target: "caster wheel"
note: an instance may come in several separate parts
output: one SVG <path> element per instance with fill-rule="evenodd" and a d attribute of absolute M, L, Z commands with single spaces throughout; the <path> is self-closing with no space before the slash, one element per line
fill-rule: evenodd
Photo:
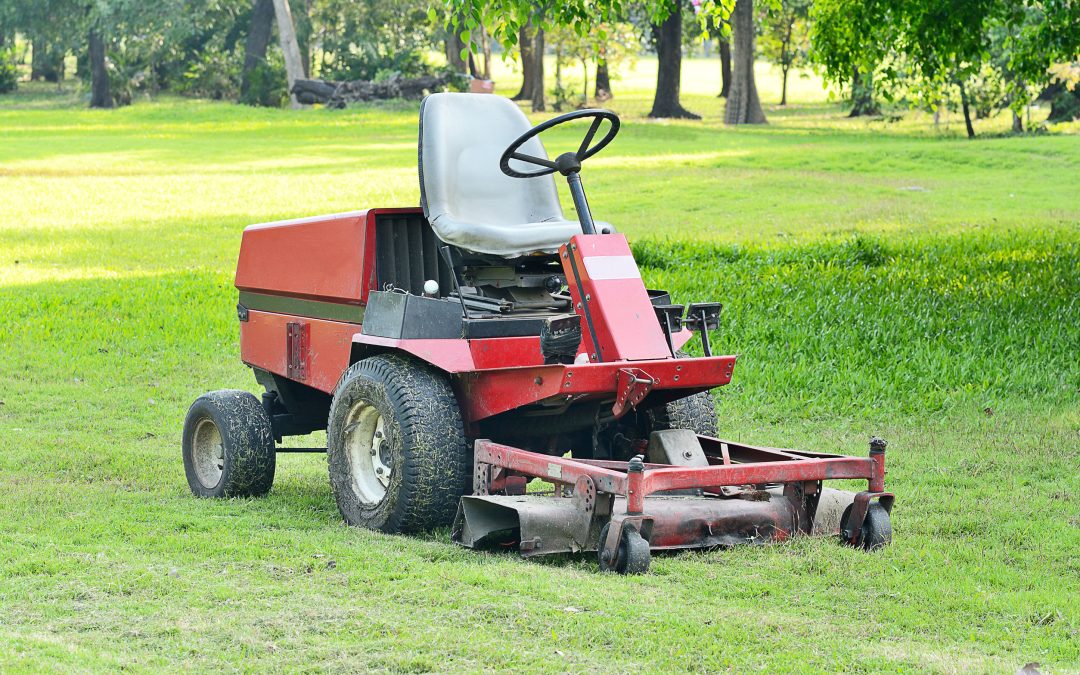
<path fill-rule="evenodd" d="M 610 524 L 606 524 L 602 529 L 599 537 L 598 556 L 600 571 L 605 572 L 615 572 L 626 575 L 635 574 L 643 574 L 647 572 L 650 564 L 651 556 L 649 544 L 632 525 L 624 526 L 614 561 L 605 560 L 603 549 L 609 530 Z"/>
<path fill-rule="evenodd" d="M 844 543 L 866 550 L 875 550 L 890 544 L 892 537 L 891 517 L 882 505 L 876 502 L 872 502 L 869 507 L 861 529 L 856 540 L 853 545 L 845 540 Z M 853 505 L 849 505 L 845 510 L 841 519 L 840 528 L 842 532 L 846 530 L 848 521 Z"/>

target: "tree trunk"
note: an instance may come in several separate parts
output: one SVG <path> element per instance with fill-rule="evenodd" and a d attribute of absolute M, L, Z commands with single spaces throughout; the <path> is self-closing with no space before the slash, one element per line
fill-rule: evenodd
<path fill-rule="evenodd" d="M 856 66 L 853 70 L 852 87 L 852 109 L 848 117 L 869 116 L 880 115 L 880 110 L 874 98 L 872 72 L 864 76 Z"/>
<path fill-rule="evenodd" d="M 595 81 L 594 97 L 599 102 L 610 100 L 612 96 L 610 81 L 610 76 L 606 59 L 602 56 L 597 61 Z"/>
<path fill-rule="evenodd" d="M 654 25 L 658 62 L 657 84 L 653 106 L 648 116 L 655 118 L 674 118 L 701 119 L 699 116 L 684 109 L 680 103 L 682 40 L 682 11 L 681 0 L 674 3 L 674 7 L 670 15 L 658 26 Z"/>
<path fill-rule="evenodd" d="M 519 91 L 511 100 L 518 101 L 531 99 L 533 89 L 534 65 L 532 61 L 533 55 L 533 39 L 529 34 L 529 24 L 522 27 L 519 33 L 519 49 L 522 72 L 522 85 Z"/>
<path fill-rule="evenodd" d="M 722 86 L 718 97 L 727 98 L 730 92 L 730 88 L 732 77 L 731 48 L 730 43 L 726 38 L 719 41 L 719 51 L 721 66 L 721 74 Z"/>
<path fill-rule="evenodd" d="M 31 70 L 31 80 L 42 80 L 54 83 L 62 81 L 64 73 L 64 51 L 55 44 L 51 44 L 42 38 L 36 38 L 32 43 Z"/>
<path fill-rule="evenodd" d="M 299 4 L 302 8 L 302 12 L 299 24 L 293 24 L 301 27 L 297 34 L 299 48 L 303 73 L 303 78 L 309 78 L 312 76 L 311 69 L 311 33 L 310 6 L 310 0 L 302 0 Z"/>
<path fill-rule="evenodd" d="M 1071 91 L 1061 86 L 1061 90 L 1052 98 L 1050 111 L 1046 122 L 1053 123 L 1069 121 L 1080 118 L 1080 86 Z"/>
<path fill-rule="evenodd" d="M 587 60 L 583 58 L 581 61 L 583 68 L 583 87 L 581 104 L 581 108 L 587 108 L 588 104 L 588 87 L 589 83 L 588 78 L 588 65 Z"/>
<path fill-rule="evenodd" d="M 1010 110 L 1012 117 L 1012 133 L 1023 133 L 1024 129 L 1023 125 L 1023 121 L 1020 115 L 1014 110 Z"/>
<path fill-rule="evenodd" d="M 555 60 L 555 92 L 556 98 L 552 108 L 556 112 L 562 112 L 563 106 L 563 100 L 565 96 L 562 83 L 562 66 L 563 56 L 561 43 L 556 43 Z"/>
<path fill-rule="evenodd" d="M 275 11 L 273 0 L 254 0 L 245 49 L 245 60 L 243 65 L 241 85 L 241 97 L 246 98 L 250 86 L 250 76 L 253 70 L 266 61 L 267 48 L 271 37 Z"/>
<path fill-rule="evenodd" d="M 492 55 L 490 41 L 485 27 L 480 25 L 481 37 L 481 49 L 483 56 L 483 69 L 479 77 L 484 80 L 491 80 L 491 57 Z"/>
<path fill-rule="evenodd" d="M 534 82 L 532 94 L 532 112 L 546 112 L 545 97 L 544 66 L 544 54 L 545 48 L 544 31 L 540 27 L 534 39 Z"/>
<path fill-rule="evenodd" d="M 781 106 L 786 106 L 787 102 L 786 99 L 788 78 L 789 72 L 793 58 L 791 54 L 791 45 L 794 22 L 794 18 L 791 18 L 788 22 L 785 35 L 781 47 L 782 73 L 782 95 L 780 103 Z"/>
<path fill-rule="evenodd" d="M 451 24 L 446 28 L 449 32 L 446 41 L 446 58 L 449 67 L 457 73 L 466 73 L 466 63 L 464 58 L 462 58 L 461 53 L 465 46 L 457 29 Z"/>
<path fill-rule="evenodd" d="M 91 73 L 91 95 L 90 108 L 111 108 L 115 106 L 111 95 L 106 60 L 105 44 L 101 35 L 95 28 L 91 28 L 88 35 L 88 48 Z"/>
<path fill-rule="evenodd" d="M 278 29 L 280 45 L 283 53 L 286 67 L 287 85 L 291 103 L 293 108 L 300 108 L 301 106 L 292 90 L 297 80 L 304 79 L 304 71 L 290 6 L 288 0 L 273 0 Z"/>
<path fill-rule="evenodd" d="M 975 132 L 972 124 L 968 99 L 966 94 L 966 90 L 962 82 L 959 82 L 958 85 L 960 93 L 962 107 L 968 139 L 975 137 Z"/>
<path fill-rule="evenodd" d="M 736 0 L 732 16 L 733 39 L 734 37 L 732 84 L 725 111 L 725 123 L 730 125 L 747 124 L 762 124 L 766 122 L 757 91 L 754 71 L 755 57 L 755 32 L 753 0 Z"/>
<path fill-rule="evenodd" d="M 35 81 L 43 79 L 44 75 L 44 40 L 40 38 L 35 38 L 31 40 L 32 49 L 31 60 L 30 80 Z"/>

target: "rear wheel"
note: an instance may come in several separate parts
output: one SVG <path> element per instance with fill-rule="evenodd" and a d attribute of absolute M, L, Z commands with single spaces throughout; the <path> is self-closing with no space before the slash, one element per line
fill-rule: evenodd
<path fill-rule="evenodd" d="M 451 524 L 469 475 L 469 460 L 460 411 L 449 383 L 442 373 L 398 355 L 385 354 L 358 361 L 344 373 L 336 389 L 330 411 L 328 429 L 328 464 L 332 489 L 341 514 L 349 524 L 392 533 L 419 531 Z"/>
<path fill-rule="evenodd" d="M 262 496 L 271 490 L 275 472 L 275 448 L 270 420 L 258 399 L 248 391 L 220 390 L 201 395 L 191 406 L 185 419 L 182 440 L 183 461 L 189 486 L 195 495 L 202 497 Z"/>

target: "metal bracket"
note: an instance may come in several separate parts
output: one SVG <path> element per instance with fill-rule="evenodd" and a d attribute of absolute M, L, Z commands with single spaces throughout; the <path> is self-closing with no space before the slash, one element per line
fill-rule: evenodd
<path fill-rule="evenodd" d="M 662 329 L 669 348 L 674 356 L 674 349 L 672 339 L 672 334 L 683 330 L 683 314 L 685 307 L 684 305 L 667 304 L 654 304 L 653 308 Z"/>
<path fill-rule="evenodd" d="M 712 354 L 708 331 L 718 329 L 720 313 L 723 307 L 721 303 L 695 303 L 690 305 L 683 324 L 692 331 L 699 332 L 701 338 L 704 357 L 708 357 Z"/>
<path fill-rule="evenodd" d="M 616 419 L 620 418 L 640 403 L 650 392 L 657 381 L 641 369 L 635 368 L 621 368 L 616 375 L 616 400 L 612 409 L 613 414 Z"/>
<path fill-rule="evenodd" d="M 288 322 L 287 327 L 286 345 L 287 361 L 287 377 L 292 380 L 305 381 L 307 376 L 307 365 L 309 346 L 310 325 L 306 322 Z"/>

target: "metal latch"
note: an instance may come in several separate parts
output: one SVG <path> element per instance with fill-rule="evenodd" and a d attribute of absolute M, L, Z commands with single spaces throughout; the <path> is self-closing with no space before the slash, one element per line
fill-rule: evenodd
<path fill-rule="evenodd" d="M 614 417 L 618 419 L 634 408 L 649 394 L 653 387 L 657 383 L 655 379 L 639 368 L 623 368 L 618 370 L 616 377 L 616 400 L 612 409 Z"/>

